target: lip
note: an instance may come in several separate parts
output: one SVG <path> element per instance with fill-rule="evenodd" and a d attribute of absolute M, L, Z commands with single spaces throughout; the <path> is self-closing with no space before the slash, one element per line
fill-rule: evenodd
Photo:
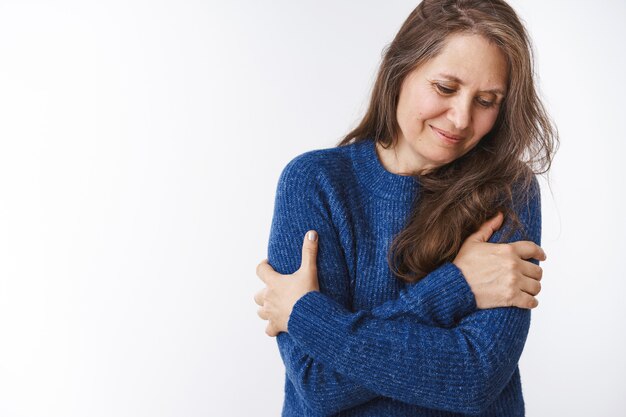
<path fill-rule="evenodd" d="M 463 140 L 463 137 L 462 137 L 458 135 L 454 135 L 448 132 L 434 127 L 435 126 L 430 126 L 433 131 L 442 139 L 449 142 L 456 143 L 457 143 Z"/>

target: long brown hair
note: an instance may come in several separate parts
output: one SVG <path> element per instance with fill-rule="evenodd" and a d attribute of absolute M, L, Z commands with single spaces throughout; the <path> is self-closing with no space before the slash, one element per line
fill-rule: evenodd
<path fill-rule="evenodd" d="M 398 100 L 402 83 L 407 75 L 416 68 L 440 53 L 450 35 L 467 33 L 481 35 L 500 48 L 507 60 L 509 72 L 507 93 L 494 126 L 475 147 L 458 159 L 417 177 L 420 184 L 420 193 L 404 228 L 394 239 L 388 257 L 391 269 L 399 278 L 408 282 L 416 282 L 444 262 L 453 260 L 465 239 L 490 217 L 501 211 L 512 224 L 502 242 L 522 227 L 513 207 L 513 195 L 530 195 L 534 174 L 542 174 L 548 171 L 558 144 L 558 133 L 539 98 L 535 87 L 532 50 L 527 32 L 513 9 L 502 0 L 423 0 L 410 14 L 391 43 L 385 50 L 366 114 L 358 125 L 341 140 L 339 146 L 364 140 L 373 139 L 386 149 L 395 145 L 399 131 L 396 114 Z"/>

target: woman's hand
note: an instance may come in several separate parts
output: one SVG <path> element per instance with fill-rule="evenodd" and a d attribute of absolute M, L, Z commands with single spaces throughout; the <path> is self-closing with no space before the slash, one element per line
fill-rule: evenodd
<path fill-rule="evenodd" d="M 533 258 L 542 261 L 546 260 L 545 252 L 533 242 L 524 241 L 502 244 L 489 243 L 488 240 L 493 232 L 502 226 L 503 216 L 501 212 L 483 224 L 478 231 L 471 235 L 465 240 L 453 262 L 463 273 L 475 297 L 478 309 L 483 309 L 512 306 L 531 309 L 537 307 L 538 301 L 535 297 L 541 289 L 542 268 L 525 259 Z"/>
<path fill-rule="evenodd" d="M 294 305 L 302 296 L 311 291 L 319 291 L 316 262 L 318 245 L 318 238 L 316 231 L 309 231 L 304 238 L 301 267 L 296 272 L 290 275 L 283 275 L 276 272 L 265 259 L 257 266 L 256 274 L 267 286 L 256 293 L 254 299 L 259 306 L 258 313 L 259 317 L 267 321 L 266 334 L 273 337 L 282 332 L 288 332 L 287 324 Z"/>

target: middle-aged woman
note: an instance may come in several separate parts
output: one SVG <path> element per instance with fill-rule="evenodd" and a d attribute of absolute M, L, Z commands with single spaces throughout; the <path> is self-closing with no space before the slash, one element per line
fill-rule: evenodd
<path fill-rule="evenodd" d="M 266 333 L 276 337 L 286 370 L 283 416 L 453 416 L 458 415 L 523 416 L 524 407 L 518 363 L 530 325 L 530 309 L 536 307 L 542 271 L 537 262 L 546 258 L 540 246 L 541 226 L 540 191 L 535 175 L 548 171 L 559 138 L 536 93 L 529 39 L 513 9 L 502 0 L 424 0 L 409 16 L 384 54 L 368 110 L 360 124 L 343 139 L 338 147 L 304 153 L 286 165 L 279 181 L 267 260 L 256 269 L 266 286 L 255 295 L 260 317 L 268 322 Z"/>

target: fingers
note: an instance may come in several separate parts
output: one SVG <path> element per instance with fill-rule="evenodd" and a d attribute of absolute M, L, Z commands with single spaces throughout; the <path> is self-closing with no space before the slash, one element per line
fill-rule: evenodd
<path fill-rule="evenodd" d="M 536 308 L 538 306 L 539 302 L 535 297 L 529 294 L 524 292 L 520 292 L 514 301 L 513 306 L 521 308 L 530 309 Z"/>
<path fill-rule="evenodd" d="M 268 320 L 269 318 L 269 316 L 265 309 L 262 307 L 261 307 L 257 309 L 257 314 L 260 318 L 264 320 Z"/>
<path fill-rule="evenodd" d="M 278 329 L 271 320 L 270 320 L 267 325 L 265 331 L 265 332 L 268 336 L 273 337 L 277 336 L 280 332 L 279 333 Z M 262 307 L 258 309 L 257 313 L 260 318 L 264 320 L 269 320 L 269 316 L 265 311 L 266 310 Z"/>
<path fill-rule="evenodd" d="M 545 253 L 541 247 L 530 241 L 519 241 L 506 244 L 513 247 L 515 252 L 520 258 L 525 259 L 529 259 L 533 258 L 539 261 L 544 261 L 548 258 Z"/>
<path fill-rule="evenodd" d="M 536 297 L 541 290 L 541 285 L 540 281 L 542 278 L 543 269 L 535 264 L 528 261 L 521 261 L 521 265 L 522 271 L 523 276 L 520 283 L 520 289 L 526 293 Z"/>
<path fill-rule="evenodd" d="M 267 280 L 271 278 L 273 276 L 277 274 L 274 270 L 269 264 L 266 258 L 260 263 L 259 263 L 256 269 L 256 275 L 265 283 L 267 283 Z"/>
<path fill-rule="evenodd" d="M 503 222 L 504 216 L 500 211 L 495 216 L 483 223 L 478 230 L 467 238 L 475 241 L 487 242 L 493 233 L 500 228 Z"/>
<path fill-rule="evenodd" d="M 275 337 L 277 336 L 279 332 L 277 328 L 273 325 L 271 321 L 270 321 L 266 327 L 265 333 L 269 336 L 271 337 Z"/>
<path fill-rule="evenodd" d="M 543 273 L 543 269 L 539 266 L 529 261 L 524 260 L 520 260 L 520 269 L 523 275 L 534 280 L 541 281 Z"/>
<path fill-rule="evenodd" d="M 254 298 L 256 303 L 260 306 L 257 310 L 257 315 L 263 320 L 268 321 L 265 332 L 268 336 L 273 337 L 277 336 L 279 332 L 270 319 L 271 317 L 269 313 L 266 309 L 264 305 L 264 294 L 266 290 L 265 288 L 256 293 Z"/>
<path fill-rule="evenodd" d="M 317 265 L 318 236 L 316 231 L 310 230 L 305 236 L 302 249 L 302 256 L 301 269 L 316 269 Z"/>
<path fill-rule="evenodd" d="M 537 280 L 525 277 L 521 280 L 520 287 L 520 289 L 524 292 L 530 295 L 534 296 L 538 295 L 541 290 L 541 283 Z"/>
<path fill-rule="evenodd" d="M 263 288 L 254 295 L 254 300 L 257 305 L 262 306 L 264 305 L 264 301 L 265 295 L 267 288 Z"/>

